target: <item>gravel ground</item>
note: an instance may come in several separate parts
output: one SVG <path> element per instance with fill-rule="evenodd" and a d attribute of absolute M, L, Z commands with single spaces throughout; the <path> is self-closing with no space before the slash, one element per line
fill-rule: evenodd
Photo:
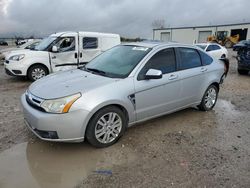
<path fill-rule="evenodd" d="M 224 84 L 221 88 L 218 101 L 214 109 L 209 112 L 201 112 L 194 109 L 188 109 L 158 118 L 129 128 L 126 133 L 116 145 L 103 149 L 97 149 L 90 147 L 87 143 L 75 144 L 50 143 L 41 141 L 36 138 L 28 131 L 23 122 L 22 112 L 19 100 L 21 95 L 31 83 L 25 79 L 15 78 L 4 75 L 3 66 L 0 67 L 0 187 L 105 187 L 250 187 L 250 76 L 241 76 L 236 73 L 236 61 L 233 57 L 234 53 L 230 51 L 230 72 Z"/>

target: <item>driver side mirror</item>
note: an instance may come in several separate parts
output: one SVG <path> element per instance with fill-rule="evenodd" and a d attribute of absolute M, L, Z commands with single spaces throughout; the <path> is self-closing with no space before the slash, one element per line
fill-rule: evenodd
<path fill-rule="evenodd" d="M 144 77 L 145 80 L 156 79 L 161 79 L 162 77 L 162 71 L 161 70 L 153 69 L 149 69 L 146 73 Z"/>
<path fill-rule="evenodd" d="M 52 52 L 58 52 L 58 47 L 56 46 L 52 46 Z"/>

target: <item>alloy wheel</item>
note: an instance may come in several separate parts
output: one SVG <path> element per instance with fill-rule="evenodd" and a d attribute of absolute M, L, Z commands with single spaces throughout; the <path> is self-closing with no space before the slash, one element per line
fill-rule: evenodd
<path fill-rule="evenodd" d="M 97 122 L 95 128 L 95 136 L 97 140 L 101 143 L 105 144 L 110 143 L 116 139 L 119 135 L 122 129 L 122 120 L 120 116 L 116 113 L 115 112 L 111 112 L 102 116 Z"/>
<path fill-rule="evenodd" d="M 206 108 L 210 109 L 211 108 L 212 108 L 216 101 L 217 94 L 215 89 L 212 87 L 207 91 L 207 92 L 204 100 Z"/>
<path fill-rule="evenodd" d="M 31 75 L 34 80 L 37 80 L 47 75 L 46 74 L 46 73 L 44 69 L 40 68 L 35 68 L 34 70 L 33 68 Z"/>

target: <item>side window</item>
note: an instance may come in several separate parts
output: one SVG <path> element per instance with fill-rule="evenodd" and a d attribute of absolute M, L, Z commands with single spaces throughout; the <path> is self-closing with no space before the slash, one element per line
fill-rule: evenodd
<path fill-rule="evenodd" d="M 84 37 L 83 40 L 83 49 L 96 49 L 98 46 L 98 39 L 94 37 Z"/>
<path fill-rule="evenodd" d="M 197 51 L 197 50 L 189 48 L 179 48 L 180 62 L 180 69 L 182 70 L 198 67 L 202 65 L 201 62 L 200 56 L 198 52 Z"/>
<path fill-rule="evenodd" d="M 206 50 L 207 52 L 212 51 L 213 51 L 213 45 L 209 45 Z"/>
<path fill-rule="evenodd" d="M 213 60 L 210 56 L 205 53 L 201 51 L 199 51 L 203 64 L 204 65 L 210 65 L 213 61 Z"/>
<path fill-rule="evenodd" d="M 57 47 L 59 52 L 61 52 L 74 51 L 75 49 L 75 37 L 62 37 L 56 44 Z"/>
<path fill-rule="evenodd" d="M 216 45 L 213 45 L 213 50 L 217 50 L 221 49 L 220 46 Z"/>
<path fill-rule="evenodd" d="M 212 51 L 221 49 L 220 46 L 216 45 L 209 45 L 206 51 Z"/>
<path fill-rule="evenodd" d="M 141 72 L 140 73 L 139 79 L 141 79 L 146 73 L 149 69 L 154 69 L 161 70 L 163 74 L 164 74 L 176 71 L 176 64 L 175 53 L 173 48 L 167 48 L 169 49 L 165 49 L 158 52 L 154 55 L 151 58 L 146 64 L 143 68 Z"/>

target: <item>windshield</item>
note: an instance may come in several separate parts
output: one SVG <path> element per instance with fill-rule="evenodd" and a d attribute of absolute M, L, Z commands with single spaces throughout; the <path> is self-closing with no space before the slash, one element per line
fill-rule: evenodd
<path fill-rule="evenodd" d="M 205 50 L 205 48 L 208 46 L 206 45 L 197 44 L 196 46 L 197 46 L 202 49 Z"/>
<path fill-rule="evenodd" d="M 142 59 L 142 58 L 146 56 L 151 49 L 152 48 L 150 48 L 135 46 L 120 45 L 113 48 L 103 53 L 91 61 L 86 65 L 84 69 L 85 71 L 89 71 L 93 73 L 102 74 L 100 75 L 116 78 L 126 78 L 135 67 Z"/>
<path fill-rule="evenodd" d="M 50 37 L 43 39 L 34 49 L 34 50 L 43 51 L 47 50 L 47 49 L 53 41 L 56 41 L 54 40 L 58 37 L 51 36 Z"/>

